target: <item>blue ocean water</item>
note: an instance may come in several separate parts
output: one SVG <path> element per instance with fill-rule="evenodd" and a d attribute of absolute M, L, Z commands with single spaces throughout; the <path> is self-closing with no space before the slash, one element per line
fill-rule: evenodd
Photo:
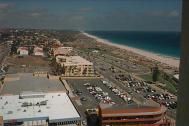
<path fill-rule="evenodd" d="M 163 55 L 179 58 L 180 56 L 180 45 L 181 33 L 179 32 L 137 32 L 131 31 L 133 32 L 123 31 L 86 31 L 86 33 L 87 33 L 100 38 L 105 39 L 113 43 L 130 46 L 131 47 L 137 48 Z"/>

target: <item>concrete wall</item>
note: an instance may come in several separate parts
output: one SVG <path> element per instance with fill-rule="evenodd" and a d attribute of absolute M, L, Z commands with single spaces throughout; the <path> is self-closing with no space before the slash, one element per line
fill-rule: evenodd
<path fill-rule="evenodd" d="M 182 30 L 181 50 L 182 50 L 181 56 L 180 73 L 179 93 L 178 100 L 177 118 L 177 123 L 176 121 L 177 126 L 189 126 L 189 0 L 183 0 L 183 5 Z"/>

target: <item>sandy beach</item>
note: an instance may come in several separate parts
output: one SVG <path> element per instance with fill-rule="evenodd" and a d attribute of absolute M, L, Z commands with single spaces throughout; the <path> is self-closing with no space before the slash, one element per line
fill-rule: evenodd
<path fill-rule="evenodd" d="M 150 59 L 155 60 L 168 65 L 170 66 L 177 67 L 178 69 L 180 62 L 180 60 L 176 58 L 172 57 L 165 56 L 158 54 L 157 54 L 143 50 L 131 47 L 125 45 L 121 45 L 113 43 L 110 42 L 104 39 L 99 38 L 95 36 L 83 32 L 83 34 L 89 37 L 94 39 L 98 42 L 100 42 L 104 44 L 111 45 L 109 46 L 114 46 L 118 48 L 124 49 L 128 51 L 130 51 L 137 54 L 144 56 Z"/>

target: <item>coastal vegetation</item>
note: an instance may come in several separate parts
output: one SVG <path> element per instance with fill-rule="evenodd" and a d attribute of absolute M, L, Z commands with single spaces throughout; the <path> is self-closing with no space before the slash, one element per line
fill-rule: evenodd
<path fill-rule="evenodd" d="M 172 77 L 165 78 L 165 75 L 164 77 L 160 71 L 160 74 L 158 78 L 158 81 L 155 83 L 160 83 L 160 86 L 159 87 L 170 92 L 171 93 L 172 93 L 176 94 L 177 90 L 177 86 L 176 81 L 175 83 L 173 79 L 170 78 Z M 145 80 L 151 82 L 153 81 L 152 73 L 148 74 L 146 74 L 140 75 L 138 76 Z"/>

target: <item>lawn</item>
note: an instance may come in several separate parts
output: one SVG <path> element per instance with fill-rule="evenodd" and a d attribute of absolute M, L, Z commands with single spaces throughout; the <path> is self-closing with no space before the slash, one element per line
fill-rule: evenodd
<path fill-rule="evenodd" d="M 175 86 L 173 86 L 175 85 L 170 82 L 164 79 L 160 76 L 159 77 L 159 82 L 165 84 L 165 88 L 170 92 L 172 93 L 176 93 L 177 90 Z M 138 76 L 141 77 L 143 79 L 147 81 L 152 81 L 152 74 L 144 74 L 146 75 L 142 75 Z"/>
<path fill-rule="evenodd" d="M 152 81 L 152 74 L 143 74 L 145 75 L 140 75 L 139 77 L 147 81 Z"/>

